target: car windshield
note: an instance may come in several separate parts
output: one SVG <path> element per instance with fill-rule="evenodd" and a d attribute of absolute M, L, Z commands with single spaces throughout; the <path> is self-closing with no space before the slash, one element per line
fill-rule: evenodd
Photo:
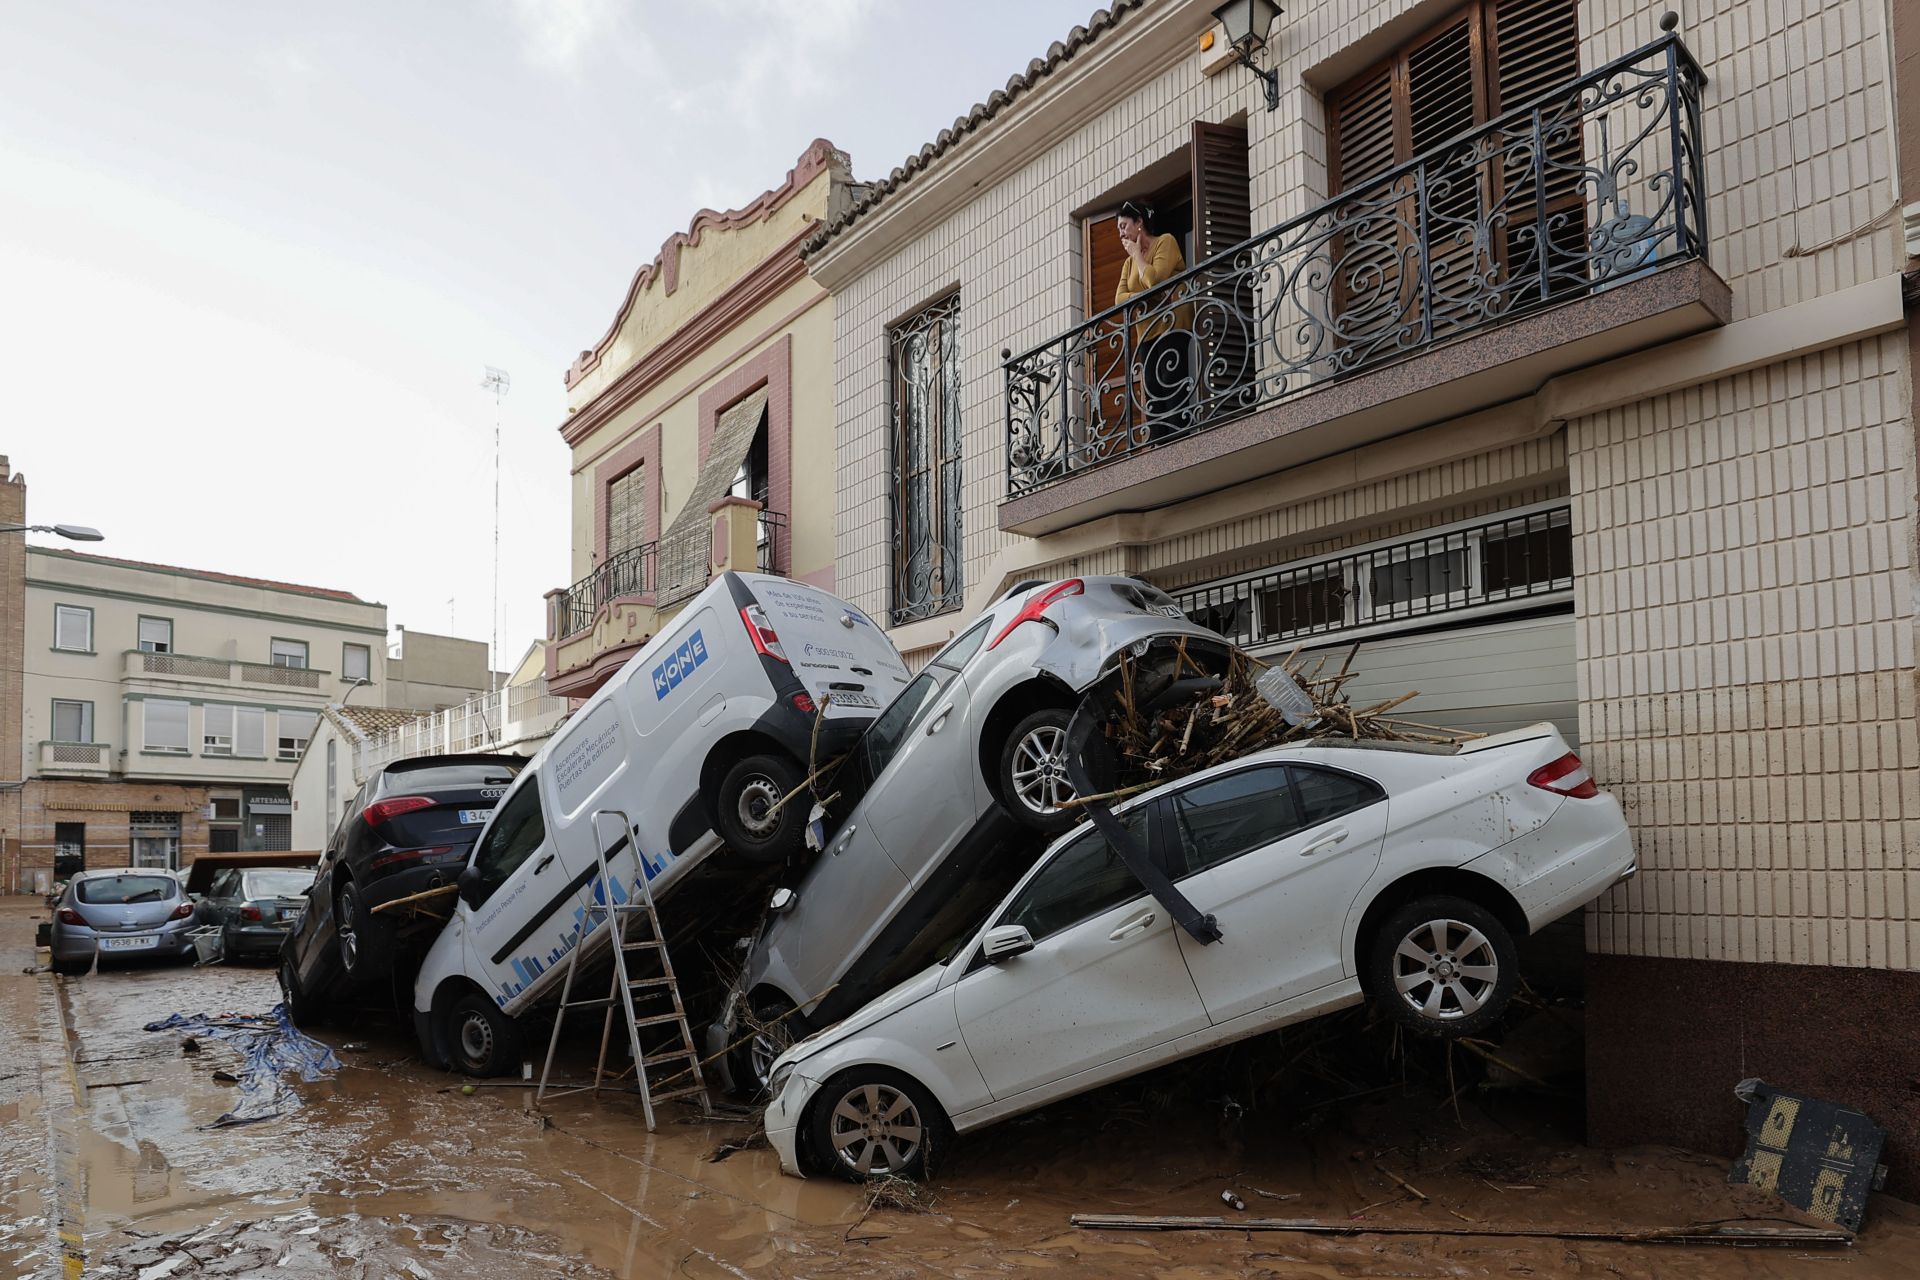
<path fill-rule="evenodd" d="M 462 762 L 426 765 L 412 768 L 389 768 L 386 773 L 387 790 L 403 789 L 407 791 L 512 784 L 516 775 L 515 769 L 503 764 L 487 762 Z"/>
<path fill-rule="evenodd" d="M 166 901 L 179 893 L 179 882 L 168 874 L 128 875 L 85 879 L 76 883 L 75 891 L 79 902 L 90 904 L 129 904 Z"/>
<path fill-rule="evenodd" d="M 304 894 L 313 881 L 314 874 L 313 870 L 293 869 L 272 869 L 247 873 L 243 879 L 244 893 L 247 898 L 285 897 L 296 897 Z"/>
<path fill-rule="evenodd" d="M 986 619 L 952 641 L 932 660 L 924 671 L 905 687 L 867 729 L 861 739 L 861 758 L 868 782 L 878 777 L 897 752 L 917 718 L 938 691 L 944 688 L 980 647 L 990 619 Z"/>

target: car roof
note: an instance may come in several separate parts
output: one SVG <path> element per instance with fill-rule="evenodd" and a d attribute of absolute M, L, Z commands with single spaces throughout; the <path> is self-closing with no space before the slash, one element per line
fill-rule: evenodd
<path fill-rule="evenodd" d="M 100 868 L 84 869 L 68 877 L 69 882 L 86 879 L 97 879 L 132 874 L 173 878 L 175 873 L 165 868 L 141 867 L 128 866 L 117 868 Z"/>

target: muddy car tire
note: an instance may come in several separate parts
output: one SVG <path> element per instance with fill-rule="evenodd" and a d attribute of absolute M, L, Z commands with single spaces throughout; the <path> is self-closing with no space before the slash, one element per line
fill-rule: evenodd
<path fill-rule="evenodd" d="M 800 785 L 805 776 L 793 762 L 781 754 L 758 754 L 741 759 L 725 774 L 715 799 L 717 832 L 730 849 L 747 862 L 772 865 L 801 852 L 810 803 L 799 797 L 768 819 L 766 815 L 773 805 Z"/>
<path fill-rule="evenodd" d="M 1415 900 L 1391 914 L 1375 932 L 1369 948 L 1366 988 L 1384 1011 L 1408 1030 L 1420 1035 L 1453 1038 L 1480 1033 L 1502 1015 L 1518 982 L 1516 947 L 1508 930 L 1490 911 L 1461 897 L 1437 896 Z"/>
<path fill-rule="evenodd" d="M 381 976 L 390 969 L 392 961 L 392 935 L 384 921 L 373 916 L 360 888 L 353 880 L 347 880 L 335 899 L 335 922 L 336 942 L 342 967 L 349 981 L 362 982 Z"/>
<path fill-rule="evenodd" d="M 818 1091 L 807 1115 L 806 1130 L 811 1152 L 821 1166 L 856 1184 L 884 1175 L 918 1180 L 928 1176 L 945 1150 L 950 1128 L 944 1112 L 926 1089 L 906 1074 L 879 1066 L 851 1068 L 829 1080 Z M 865 1121 L 876 1116 L 879 1124 L 871 1129 Z"/>
<path fill-rule="evenodd" d="M 86 973 L 91 967 L 91 961 L 81 960 L 67 960 L 53 959 L 51 963 L 51 969 L 55 973 L 67 976 L 76 976 Z"/>
<path fill-rule="evenodd" d="M 736 1092 L 752 1100 L 764 1097 L 773 1060 L 800 1037 L 791 1014 L 795 1006 L 783 997 L 770 997 L 754 1006 L 752 1013 L 753 1032 L 749 1036 L 743 1027 L 736 1035 L 742 1042 L 734 1046 L 727 1064 Z"/>
<path fill-rule="evenodd" d="M 476 993 L 469 993 L 456 1001 L 447 1012 L 443 1040 L 453 1069 L 467 1075 L 484 1078 L 509 1074 L 520 1059 L 520 1038 L 516 1024 L 488 999 Z"/>
<path fill-rule="evenodd" d="M 1043 708 L 1027 716 L 1016 724 L 1001 747 L 995 778 L 995 794 L 1004 808 L 1026 828 L 1049 834 L 1065 832 L 1084 816 L 1079 809 L 1060 809 L 1058 802 L 1074 797 L 1075 791 L 1066 774 L 1066 730 L 1073 713 L 1063 708 Z"/>
<path fill-rule="evenodd" d="M 299 980 L 291 960 L 283 958 L 279 961 L 278 981 L 290 1021 L 297 1027 L 304 1028 L 320 1025 L 325 1020 L 326 1008 L 324 1002 L 307 994 Z"/>

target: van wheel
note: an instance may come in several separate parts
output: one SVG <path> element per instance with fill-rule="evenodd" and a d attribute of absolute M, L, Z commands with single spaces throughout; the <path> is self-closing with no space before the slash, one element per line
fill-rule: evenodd
<path fill-rule="evenodd" d="M 520 1056 L 520 1038 L 517 1025 L 488 999 L 476 993 L 469 993 L 456 1001 L 448 1012 L 445 1039 L 454 1069 L 470 1076 L 491 1077 L 508 1074 Z"/>
<path fill-rule="evenodd" d="M 335 903 L 335 931 L 342 966 L 349 981 L 360 982 L 384 973 L 391 965 L 392 935 L 385 923 L 373 916 L 356 883 L 349 879 L 338 893 Z"/>
<path fill-rule="evenodd" d="M 1415 1034 L 1454 1038 L 1482 1032 L 1502 1014 L 1517 984 L 1517 952 L 1509 932 L 1492 913 L 1467 899 L 1435 895 L 1406 904 L 1381 924 L 1370 945 L 1367 989 L 1389 1015 Z"/>
<path fill-rule="evenodd" d="M 774 813 L 774 806 L 801 784 L 805 777 L 794 763 L 782 755 L 761 754 L 742 759 L 726 773 L 716 798 L 717 830 L 723 841 L 737 854 L 752 863 L 777 863 L 803 850 L 803 834 L 811 803 L 800 796 Z"/>
<path fill-rule="evenodd" d="M 1020 823 L 1033 830 L 1051 834 L 1063 832 L 1077 823 L 1083 815 L 1079 809 L 1062 809 L 1061 802 L 1074 798 L 1075 790 L 1066 773 L 1066 731 L 1073 713 L 1062 708 L 1044 708 L 1023 718 L 1013 729 L 1001 748 L 995 788 L 1000 802 Z"/>
<path fill-rule="evenodd" d="M 852 1067 L 821 1086 L 809 1111 L 806 1129 L 813 1153 L 837 1175 L 855 1183 L 881 1177 L 920 1179 L 928 1176 L 937 1154 L 943 1152 L 948 1130 L 946 1117 L 925 1087 L 901 1072 L 877 1066 Z"/>

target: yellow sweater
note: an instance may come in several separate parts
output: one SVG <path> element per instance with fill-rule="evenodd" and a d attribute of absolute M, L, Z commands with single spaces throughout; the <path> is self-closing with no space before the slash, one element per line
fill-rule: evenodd
<path fill-rule="evenodd" d="M 1146 268 L 1141 268 L 1130 254 L 1123 261 L 1114 300 L 1116 306 L 1182 272 L 1187 268 L 1178 239 L 1173 234 L 1163 234 L 1153 238 Z M 1194 310 L 1189 302 L 1176 308 L 1171 316 L 1163 313 L 1151 323 L 1135 327 L 1135 342 L 1144 343 L 1176 327 L 1191 330 Z M 1163 305 L 1166 299 L 1156 299 L 1156 305 Z"/>

